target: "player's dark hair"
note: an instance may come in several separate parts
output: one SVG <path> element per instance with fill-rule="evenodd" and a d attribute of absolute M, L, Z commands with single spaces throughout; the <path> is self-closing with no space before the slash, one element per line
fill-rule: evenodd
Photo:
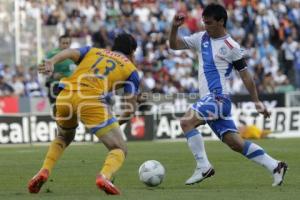
<path fill-rule="evenodd" d="M 202 14 L 202 16 L 209 17 L 213 17 L 214 20 L 219 21 L 220 21 L 222 18 L 224 22 L 223 27 L 226 27 L 227 18 L 228 18 L 226 10 L 224 7 L 218 4 L 213 3 L 211 4 L 210 4 L 206 7 L 205 8 Z"/>
<path fill-rule="evenodd" d="M 71 38 L 70 35 L 66 34 L 62 35 L 59 37 L 59 43 L 62 39 L 67 38 Z"/>
<path fill-rule="evenodd" d="M 112 51 L 118 51 L 125 54 L 125 55 L 129 55 L 133 53 L 136 49 L 137 47 L 137 43 L 135 39 L 131 34 L 124 33 L 117 35 L 118 36 L 114 39 L 114 43 L 112 47 Z"/>

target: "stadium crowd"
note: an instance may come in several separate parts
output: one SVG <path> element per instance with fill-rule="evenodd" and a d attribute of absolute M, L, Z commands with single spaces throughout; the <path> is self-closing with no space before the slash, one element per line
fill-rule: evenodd
<path fill-rule="evenodd" d="M 182 92 L 195 94 L 198 90 L 197 71 L 197 55 L 190 51 L 172 51 L 168 46 L 167 38 L 172 19 L 175 13 L 182 12 L 186 14 L 187 18 L 184 25 L 180 30 L 180 35 L 184 36 L 192 34 L 203 29 L 201 14 L 204 6 L 213 1 L 197 0 L 179 0 L 175 1 L 169 0 L 108 0 L 104 1 L 96 0 L 44 0 L 40 1 L 30 0 L 21 0 L 22 11 L 26 15 L 34 16 L 40 8 L 44 28 L 49 26 L 56 27 L 57 33 L 68 34 L 74 38 L 82 38 L 87 45 L 103 48 L 109 48 L 116 34 L 126 31 L 134 34 L 138 42 L 138 48 L 136 52 L 136 63 L 142 78 L 142 90 L 168 94 L 173 94 Z M 292 91 L 300 89 L 300 0 L 223 0 L 218 2 L 226 6 L 228 13 L 227 29 L 234 39 L 240 43 L 244 50 L 249 68 L 253 75 L 259 91 L 263 93 L 275 93 Z M 2 64 L 0 74 L 0 96 L 13 94 L 31 96 L 41 96 L 45 95 L 43 87 L 38 81 L 36 68 L 20 66 L 15 67 Z M 247 93 L 240 79 L 234 73 L 228 84 L 233 93 Z M 79 45 L 73 44 L 73 48 Z"/>

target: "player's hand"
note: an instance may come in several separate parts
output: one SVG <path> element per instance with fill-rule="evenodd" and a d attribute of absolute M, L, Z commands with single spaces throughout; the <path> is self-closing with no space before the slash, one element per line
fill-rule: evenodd
<path fill-rule="evenodd" d="M 257 112 L 263 115 L 265 119 L 266 118 L 269 118 L 271 114 L 263 103 L 259 101 L 260 102 L 256 102 L 255 105 Z"/>
<path fill-rule="evenodd" d="M 54 69 L 54 66 L 52 61 L 50 60 L 44 60 L 43 63 L 38 66 L 38 72 L 42 74 L 49 75 L 51 75 Z"/>
<path fill-rule="evenodd" d="M 172 25 L 177 27 L 181 26 L 184 22 L 186 17 L 183 13 L 179 13 L 175 15 L 173 19 L 173 24 Z"/>

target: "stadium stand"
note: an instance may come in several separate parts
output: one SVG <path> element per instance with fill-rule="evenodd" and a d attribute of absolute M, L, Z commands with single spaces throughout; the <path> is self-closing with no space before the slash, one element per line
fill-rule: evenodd
<path fill-rule="evenodd" d="M 174 94 L 179 92 L 196 93 L 198 88 L 196 55 L 189 51 L 180 52 L 169 50 L 167 38 L 171 20 L 176 12 L 184 12 L 187 16 L 185 24 L 180 31 L 181 36 L 189 35 L 202 29 L 201 14 L 204 6 L 213 1 L 195 0 L 176 1 L 166 0 L 121 0 L 117 1 L 109 0 L 105 1 L 89 0 L 70 1 L 66 0 L 44 0 L 40 1 L 28 0 L 20 0 L 20 8 L 22 19 L 35 16 L 40 11 L 44 33 L 42 40 L 44 52 L 57 45 L 57 37 L 65 33 L 69 34 L 74 38 L 72 46 L 74 48 L 85 45 L 92 45 L 98 47 L 110 47 L 113 39 L 118 33 L 125 32 L 133 33 L 138 41 L 138 48 L 136 52 L 136 60 L 142 79 L 142 90 L 168 94 Z M 280 93 L 298 90 L 300 86 L 300 0 L 264 0 L 260 1 L 252 0 L 224 0 L 218 2 L 224 4 L 228 11 L 229 18 L 227 24 L 229 32 L 243 47 L 250 71 L 253 75 L 260 93 Z M 0 55 L 0 75 L 4 78 L 2 82 L 13 86 L 15 95 L 36 96 L 46 96 L 38 79 L 37 74 L 34 66 L 30 66 L 7 64 L 7 56 L 2 48 Z M 1 37 L 0 43 L 6 46 L 10 42 L 9 37 L 4 30 L 9 30 L 9 25 L 13 19 L 2 5 L 0 9 L 0 35 L 5 37 Z M 228 84 L 233 94 L 240 94 L 247 93 L 236 73 Z M 34 41 L 35 34 L 27 34 L 27 41 Z M 29 48 L 27 55 L 32 55 Z M 0 91 L 0 95 L 8 93 Z"/>

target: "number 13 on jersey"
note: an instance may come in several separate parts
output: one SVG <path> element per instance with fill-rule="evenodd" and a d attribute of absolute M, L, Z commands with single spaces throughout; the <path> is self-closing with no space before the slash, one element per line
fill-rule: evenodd
<path fill-rule="evenodd" d="M 113 60 L 109 59 L 104 59 L 105 58 L 102 56 L 100 56 L 93 65 L 92 64 L 91 71 L 92 69 L 96 77 L 100 79 L 104 79 L 105 77 L 109 75 L 109 73 L 115 69 L 116 65 L 116 64 Z M 99 72 L 99 68 L 103 68 L 101 67 L 105 67 L 105 70 L 103 74 L 100 74 Z M 105 60 L 105 65 L 100 65 L 100 64 L 103 59 Z"/>

